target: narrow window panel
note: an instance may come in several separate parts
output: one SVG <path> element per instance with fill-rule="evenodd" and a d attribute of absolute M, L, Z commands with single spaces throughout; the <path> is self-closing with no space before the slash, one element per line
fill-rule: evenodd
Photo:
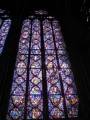
<path fill-rule="evenodd" d="M 55 40 L 57 42 L 56 46 L 58 51 L 58 55 L 60 67 L 61 68 L 60 71 L 63 83 L 65 97 L 67 110 L 68 114 L 68 117 L 77 117 L 78 115 L 78 98 L 75 84 L 74 80 L 74 76 L 72 72 L 70 63 L 69 58 L 67 54 L 65 49 L 65 45 L 63 45 L 64 41 L 63 42 L 63 37 L 61 32 L 60 29 L 58 22 L 59 21 L 53 21 L 53 25 Z M 64 54 L 60 54 L 60 50 L 61 48 L 63 52 L 62 53 Z M 62 44 L 59 44 L 61 40 Z"/>
<path fill-rule="evenodd" d="M 40 32 L 40 21 L 37 19 L 35 19 L 32 24 L 33 24 L 32 27 L 32 36 L 31 49 L 36 49 L 34 50 L 39 49 L 41 49 L 40 43 L 41 45 L 41 41 L 40 37 L 41 39 Z"/>
<path fill-rule="evenodd" d="M 0 28 L 0 55 L 2 53 L 5 42 L 6 39 L 11 25 L 11 20 L 9 19 L 5 19 L 7 20 L 4 20 Z"/>
<path fill-rule="evenodd" d="M 64 115 L 63 100 L 63 99 L 60 86 L 59 72 L 57 62 L 55 49 L 53 39 L 53 35 L 52 28 L 50 22 L 51 21 L 45 20 L 43 23 L 44 38 L 44 42 L 45 50 L 48 51 L 48 49 L 52 49 L 53 52 L 49 54 L 49 51 L 45 56 L 46 72 L 47 88 L 48 94 L 48 98 L 49 114 L 49 118 L 52 119 L 56 119 L 65 117 Z M 47 36 L 48 34 L 48 38 Z M 48 41 L 50 42 L 47 42 Z"/>
<path fill-rule="evenodd" d="M 28 107 L 28 112 L 27 119 L 42 119 L 43 117 L 43 100 L 42 91 L 43 93 L 42 88 L 42 76 L 41 61 L 41 50 L 40 52 L 41 46 L 41 38 L 40 34 L 41 36 L 40 29 L 40 21 L 38 19 L 34 19 L 36 20 L 33 20 L 32 25 L 32 32 L 31 45 L 30 49 L 31 53 L 30 58 L 30 63 L 29 68 L 30 66 L 29 79 L 29 84 L 28 99 L 28 104 L 27 109 Z"/>
<path fill-rule="evenodd" d="M 13 79 L 12 87 L 10 95 L 10 98 L 8 110 L 8 114 L 7 119 L 8 117 L 12 120 L 14 119 L 14 120 L 18 119 L 20 120 L 24 119 L 24 115 L 25 101 L 26 86 L 27 74 L 27 58 L 29 53 L 28 52 L 29 47 L 26 44 L 26 43 L 29 44 L 29 39 L 30 29 L 28 29 L 28 27 L 30 28 L 30 20 L 25 20 L 23 23 L 21 34 L 19 44 L 19 50 L 17 54 L 16 64 L 15 67 Z M 25 40 L 23 44 L 23 39 Z M 27 48 L 25 47 L 26 45 L 27 47 Z M 25 49 L 22 49 L 23 48 Z"/>

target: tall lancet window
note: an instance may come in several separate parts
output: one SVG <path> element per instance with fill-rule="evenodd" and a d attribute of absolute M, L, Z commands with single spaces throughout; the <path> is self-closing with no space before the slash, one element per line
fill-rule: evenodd
<path fill-rule="evenodd" d="M 20 39 L 19 42 L 18 51 L 16 61 L 13 78 L 12 86 L 11 90 L 9 103 L 7 116 L 7 120 L 22 120 L 41 119 L 41 120 L 45 119 L 45 120 L 49 119 L 53 120 L 63 118 L 73 118 L 78 117 L 78 100 L 77 93 L 75 85 L 74 78 L 69 60 L 69 58 L 66 51 L 66 47 L 64 42 L 63 37 L 59 23 L 56 19 L 50 16 L 48 16 L 46 11 L 36 11 L 34 16 L 29 16 L 28 19 L 24 20 L 23 22 Z"/>
<path fill-rule="evenodd" d="M 11 20 L 8 15 L 6 11 L 1 9 L 0 10 L 0 55 L 2 53 L 5 42 L 6 39 L 11 25 Z"/>

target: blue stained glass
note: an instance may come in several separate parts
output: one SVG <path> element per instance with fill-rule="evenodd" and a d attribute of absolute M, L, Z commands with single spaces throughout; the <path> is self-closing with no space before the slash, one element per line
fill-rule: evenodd
<path fill-rule="evenodd" d="M 41 43 L 40 28 L 40 21 L 37 19 L 35 19 L 32 24 L 32 31 L 31 46 L 30 64 L 29 68 L 30 66 L 29 81 L 29 90 L 28 94 L 29 92 L 28 103 L 28 110 L 27 119 L 42 119 L 43 117 L 42 113 L 43 111 L 43 101 L 42 96 L 43 98 L 42 93 L 42 77 L 41 62 Z"/>
<path fill-rule="evenodd" d="M 21 32 L 19 43 L 17 56 L 14 73 L 12 86 L 10 99 L 7 119 L 14 120 L 22 120 L 24 119 L 24 115 L 26 115 L 26 119 L 44 119 L 43 113 L 45 108 L 43 108 L 43 105 L 46 98 L 44 98 L 43 93 L 44 95 L 43 86 L 43 77 L 44 75 L 46 81 L 47 87 L 46 89 L 48 97 L 47 95 L 48 100 L 46 101 L 48 105 L 47 107 L 49 112 L 49 119 L 53 119 L 52 120 L 56 119 L 65 118 L 65 111 L 64 106 L 66 105 L 68 117 L 70 118 L 77 117 L 78 115 L 78 98 L 76 88 L 74 81 L 74 77 L 73 73 L 71 69 L 71 65 L 66 51 L 66 47 L 64 42 L 62 33 L 58 21 L 54 20 L 50 21 L 50 20 L 46 18 L 46 19 L 42 21 L 36 18 L 31 19 L 31 16 L 30 19 L 24 20 Z M 42 53 L 45 53 L 44 60 L 46 61 L 42 61 L 43 57 Z M 43 38 L 41 37 L 41 33 L 43 33 Z M 41 26 L 42 25 L 43 30 L 42 32 Z M 43 68 L 43 63 L 45 66 L 45 68 Z M 62 91 L 62 86 L 63 88 L 63 94 Z M 26 97 L 27 97 L 27 101 L 26 102 Z M 43 45 L 44 42 L 44 47 Z M 27 92 L 27 96 L 26 95 Z"/>
<path fill-rule="evenodd" d="M 41 50 L 39 49 L 32 49 L 31 52 L 31 54 L 36 55 L 34 54 L 39 54 L 37 55 L 41 54 Z"/>
<path fill-rule="evenodd" d="M 30 64 L 30 68 L 41 68 L 41 56 L 39 55 L 31 55 Z"/>
<path fill-rule="evenodd" d="M 51 55 L 55 54 L 55 50 L 53 49 L 45 49 L 45 54 L 51 54 Z"/>
<path fill-rule="evenodd" d="M 17 110 L 19 109 L 14 109 L 14 110 L 10 112 L 10 116 L 11 115 L 13 119 L 18 119 L 19 117 L 20 115 L 21 117 L 21 112 Z"/>
<path fill-rule="evenodd" d="M 56 119 L 61 118 L 65 118 L 64 114 L 63 101 L 63 97 L 60 95 L 50 95 L 49 98 L 50 98 L 49 101 L 49 106 L 50 116 L 49 114 L 50 119 Z M 58 106 L 58 107 L 57 108 L 57 106 Z"/>
<path fill-rule="evenodd" d="M 63 40 L 63 36 L 60 29 L 58 22 L 59 21 L 53 21 L 53 25 L 55 40 L 57 44 L 56 45 L 58 51 L 58 55 L 60 67 L 61 68 L 60 70 L 60 74 L 62 78 L 63 85 L 65 97 L 66 99 L 65 98 L 66 102 L 66 105 L 68 113 L 68 117 L 77 117 L 78 115 L 78 100 L 77 93 L 74 81 L 74 76 L 72 72 L 71 67 L 68 56 L 65 49 L 65 45 Z M 64 54 L 60 54 L 60 49 L 62 49 L 62 51 L 65 51 L 61 53 L 63 53 Z M 72 105 L 72 102 L 75 102 L 75 104 L 73 103 Z M 62 43 L 59 42 L 61 41 Z"/>
<path fill-rule="evenodd" d="M 27 59 L 28 61 L 27 57 L 28 53 L 29 45 L 28 48 L 24 47 L 25 46 L 27 42 L 28 45 L 29 43 L 29 39 L 31 38 L 29 38 L 31 23 L 30 25 L 30 20 L 25 20 L 23 23 L 21 34 L 20 38 L 19 47 L 19 51 L 18 51 L 16 63 L 14 73 L 12 87 L 10 101 L 8 111 L 8 115 L 10 118 L 11 119 L 20 119 L 20 120 L 24 119 L 24 114 L 25 100 L 26 86 L 27 70 Z M 24 41 L 23 43 L 23 39 L 24 37 Z M 23 46 L 24 48 L 24 51 L 23 48 L 22 50 Z M 22 46 L 21 44 L 22 42 Z M 18 103 L 18 107 L 17 105 Z M 12 105 L 12 109 L 11 107 Z"/>
<path fill-rule="evenodd" d="M 45 49 L 54 49 L 54 44 L 53 39 L 52 30 L 51 26 L 50 21 L 46 20 L 44 21 L 43 22 L 43 26 L 44 32 L 43 30 L 44 36 L 44 42 L 45 40 L 44 45 L 45 43 Z"/>
<path fill-rule="evenodd" d="M 11 25 L 11 20 L 9 19 L 5 19 L 7 20 L 4 20 L 0 28 L 0 55 L 2 53 L 5 42 L 7 36 Z"/>
<path fill-rule="evenodd" d="M 53 119 L 62 118 L 64 117 L 64 112 L 60 112 L 63 111 L 64 111 L 63 106 L 63 101 L 62 99 L 62 104 L 61 102 L 58 104 L 57 105 L 58 99 L 58 98 L 61 94 L 61 98 L 62 96 L 60 85 L 59 72 L 57 62 L 56 56 L 54 43 L 53 38 L 53 34 L 51 25 L 49 21 L 47 20 L 46 19 L 43 23 L 44 39 L 44 45 L 47 53 L 45 56 L 45 61 L 47 69 L 46 72 L 47 87 L 47 91 L 49 95 L 48 97 L 48 101 L 51 101 L 48 103 L 49 109 L 49 118 Z M 52 52 L 51 56 L 49 52 L 47 52 L 47 51 L 51 51 L 48 49 L 53 49 L 51 50 L 55 52 Z M 47 34 L 48 32 L 49 34 L 50 40 L 49 40 L 48 39 Z M 56 95 L 56 99 L 50 99 L 52 98 L 50 97 L 55 98 Z M 62 105 L 62 111 L 60 105 L 61 103 Z M 50 45 L 50 48 L 46 47 Z M 52 43 L 52 45 L 50 41 L 51 39 Z M 49 42 L 47 42 L 48 40 Z M 63 115 L 60 115 L 61 114 Z"/>
<path fill-rule="evenodd" d="M 32 24 L 32 37 L 31 42 L 32 40 L 31 45 L 31 49 L 40 49 L 41 48 L 40 43 L 41 45 L 40 39 L 41 41 L 40 36 L 40 21 L 37 19 L 35 19 Z M 38 52 L 38 54 L 39 54 L 39 53 Z"/>

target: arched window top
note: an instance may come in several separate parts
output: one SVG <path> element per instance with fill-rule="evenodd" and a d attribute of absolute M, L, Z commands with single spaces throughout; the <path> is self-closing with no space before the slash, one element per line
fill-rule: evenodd
<path fill-rule="evenodd" d="M 37 15 L 47 15 L 49 13 L 47 11 L 43 10 L 36 10 L 35 13 Z"/>
<path fill-rule="evenodd" d="M 50 20 L 57 19 L 53 16 L 49 15 L 49 13 L 45 10 L 36 10 L 32 12 L 27 18 L 32 19 L 36 19 L 36 18 L 44 20 L 42 19 L 49 19 Z"/>
<path fill-rule="evenodd" d="M 5 19 L 10 18 L 9 13 L 10 12 L 2 9 L 0 9 L 0 18 Z"/>

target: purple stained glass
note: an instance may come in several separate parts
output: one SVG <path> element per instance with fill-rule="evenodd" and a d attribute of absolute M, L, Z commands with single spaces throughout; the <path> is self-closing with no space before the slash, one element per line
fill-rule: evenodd
<path fill-rule="evenodd" d="M 40 21 L 37 19 L 35 19 L 32 24 L 32 38 L 31 42 L 32 40 L 31 45 L 31 49 L 34 50 L 32 49 L 38 50 L 36 49 L 41 49 L 41 45 L 40 47 L 41 42 L 40 39 L 41 41 L 40 37 L 41 39 L 40 34 Z M 38 52 L 37 54 L 39 54 Z"/>
<path fill-rule="evenodd" d="M 46 78 L 47 84 L 48 100 L 49 114 L 49 118 L 54 119 L 66 117 L 64 115 L 63 100 L 62 94 L 61 91 L 59 75 L 59 72 L 57 63 L 56 54 L 54 54 L 55 51 L 55 48 L 53 40 L 54 39 L 53 36 L 52 28 L 50 22 L 51 21 L 45 20 L 43 23 L 44 38 L 44 42 L 45 50 L 48 51 L 49 51 L 49 49 L 52 49 L 54 52 L 51 53 L 53 54 L 49 54 L 49 52 L 47 52 L 46 56 L 45 54 L 45 59 L 46 69 L 47 67 L 46 72 Z M 52 42 L 51 43 L 46 41 L 50 41 L 50 38 Z M 47 32 L 49 36 L 47 39 Z M 50 48 L 49 48 L 45 46 L 50 46 Z M 60 100 L 61 98 L 61 102 Z"/>
<path fill-rule="evenodd" d="M 30 31 L 30 26 L 31 28 L 30 20 L 25 20 L 23 23 L 21 34 L 20 38 L 19 47 L 19 51 L 18 51 L 16 63 L 14 73 L 12 86 L 10 100 L 8 110 L 8 116 L 11 120 L 14 119 L 16 120 L 17 119 L 21 120 L 24 119 L 24 115 L 25 101 L 26 88 L 27 72 L 28 55 L 29 45 L 28 47 L 30 36 L 29 37 Z"/>
<path fill-rule="evenodd" d="M 42 88 L 42 76 L 41 61 L 41 50 L 40 52 L 41 46 L 41 38 L 40 33 L 41 35 L 40 30 L 40 21 L 37 19 L 35 19 L 32 24 L 32 31 L 31 46 L 30 64 L 29 69 L 30 67 L 29 76 L 29 86 L 28 97 L 29 95 L 28 100 L 28 108 L 27 119 L 42 119 L 43 117 L 43 103 Z M 36 52 L 33 52 L 34 51 Z"/>
<path fill-rule="evenodd" d="M 5 19 L 7 20 L 4 20 L 0 28 L 0 55 L 2 53 L 5 42 L 7 36 L 11 25 L 11 20 L 9 19 Z"/>
<path fill-rule="evenodd" d="M 54 49 L 54 44 L 53 40 L 52 29 L 50 24 L 50 20 L 49 22 L 47 19 L 43 21 L 43 32 L 44 36 L 43 34 L 44 38 L 44 43 L 45 49 Z"/>
<path fill-rule="evenodd" d="M 64 91 L 66 104 L 68 115 L 68 117 L 77 117 L 78 115 L 78 100 L 76 88 L 74 81 L 74 76 L 72 72 L 71 67 L 69 60 L 69 58 L 67 54 L 65 49 L 65 45 L 63 39 L 62 32 L 61 34 L 61 29 L 60 29 L 58 21 L 54 20 L 52 24 L 53 24 L 54 35 L 55 37 L 55 42 L 57 43 L 56 45 L 58 53 L 59 64 L 61 69 L 60 70 L 59 69 L 60 73 L 62 79 Z M 64 52 L 60 53 L 62 52 L 58 52 L 62 50 Z"/>
<path fill-rule="evenodd" d="M 45 108 L 43 107 L 45 103 L 43 102 L 47 99 L 42 96 L 45 94 L 43 88 L 43 82 L 46 82 L 47 86 L 46 88 L 48 101 L 46 101 L 48 106 L 47 106 L 49 114 L 48 118 L 53 120 L 56 119 L 65 118 L 65 104 L 67 109 L 67 113 L 69 118 L 78 117 L 78 98 L 76 88 L 74 81 L 74 76 L 71 69 L 71 66 L 68 55 L 66 51 L 66 47 L 64 42 L 62 33 L 58 21 L 54 20 L 50 20 L 46 18 L 46 19 L 42 21 L 36 18 L 31 19 L 31 18 L 24 21 L 23 24 L 20 38 L 19 43 L 17 56 L 14 73 L 10 99 L 8 110 L 8 112 L 7 119 L 14 120 L 32 119 L 44 119 L 43 113 Z M 45 66 L 45 68 L 43 68 L 43 63 Z M 43 34 L 42 36 L 40 35 Z M 62 92 L 63 89 L 63 94 Z"/>

